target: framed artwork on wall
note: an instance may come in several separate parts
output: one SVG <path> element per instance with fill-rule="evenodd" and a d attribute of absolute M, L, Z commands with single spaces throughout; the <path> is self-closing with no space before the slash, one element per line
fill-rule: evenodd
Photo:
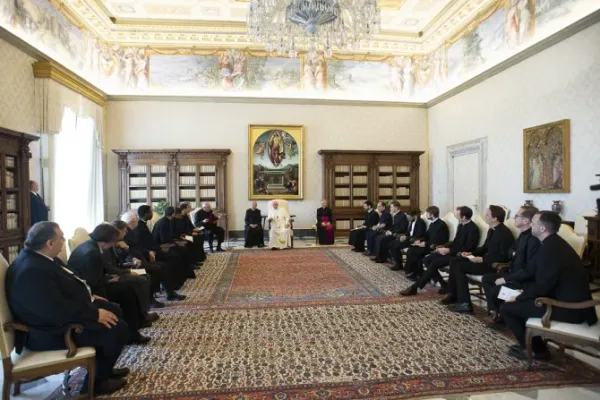
<path fill-rule="evenodd" d="M 570 119 L 563 120 L 525 129 L 523 133 L 524 158 L 523 163 L 523 192 L 528 193 L 570 193 Z"/>
<path fill-rule="evenodd" d="M 304 145 L 303 141 L 304 127 L 293 125 L 249 125 L 248 133 L 249 137 L 249 199 L 255 200 L 268 199 L 303 199 L 303 171 Z"/>

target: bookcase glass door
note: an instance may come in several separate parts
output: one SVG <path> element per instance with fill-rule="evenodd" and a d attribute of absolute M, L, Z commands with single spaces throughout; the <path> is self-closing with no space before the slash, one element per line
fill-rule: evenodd
<path fill-rule="evenodd" d="M 198 207 L 204 202 L 210 202 L 214 210 L 215 209 L 220 209 L 220 205 L 217 200 L 217 169 L 215 164 L 203 164 L 198 167 L 199 172 L 198 179 Z"/>
<path fill-rule="evenodd" d="M 150 198 L 151 204 L 153 209 L 158 206 L 161 201 L 169 202 L 168 198 L 167 183 L 167 165 L 150 165 Z"/>
<path fill-rule="evenodd" d="M 149 195 L 149 188 L 150 184 L 149 175 L 149 165 L 132 165 L 129 169 L 129 209 L 137 210 L 138 207 L 142 205 L 147 205 L 150 203 L 148 193 Z"/>
<path fill-rule="evenodd" d="M 181 165 L 179 168 L 178 182 L 179 202 L 189 202 L 193 210 L 199 205 L 197 200 L 199 193 L 198 180 L 199 182 L 199 169 L 197 165 Z"/>

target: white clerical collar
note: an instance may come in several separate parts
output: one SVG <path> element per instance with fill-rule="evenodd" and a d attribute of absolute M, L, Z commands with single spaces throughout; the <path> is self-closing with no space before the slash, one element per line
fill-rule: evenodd
<path fill-rule="evenodd" d="M 38 251 L 35 252 L 40 255 L 41 255 L 46 258 L 53 262 L 55 262 L 53 261 L 55 260 L 50 257 Z"/>
<path fill-rule="evenodd" d="M 432 220 L 431 223 L 434 223 L 440 218 L 436 218 Z"/>

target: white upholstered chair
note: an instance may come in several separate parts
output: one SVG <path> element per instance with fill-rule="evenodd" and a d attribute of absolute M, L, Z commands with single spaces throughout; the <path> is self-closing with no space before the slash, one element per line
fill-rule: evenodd
<path fill-rule="evenodd" d="M 273 204 L 274 201 L 277 201 L 279 207 L 283 208 L 283 209 L 287 210 L 288 213 L 290 217 L 290 229 L 292 230 L 291 237 L 291 246 L 293 249 L 294 245 L 293 224 L 295 215 L 291 213 L 289 208 L 289 204 L 287 200 L 277 199 L 275 199 L 268 202 L 268 208 L 267 206 L 268 214 L 266 215 L 269 215 L 274 211 Z M 271 228 L 271 225 L 269 220 L 268 226 L 268 230 L 272 229 Z"/>
<path fill-rule="evenodd" d="M 513 234 L 513 236 L 514 236 L 516 240 L 520 234 L 520 230 L 516 227 L 514 220 L 514 218 L 509 218 L 505 220 L 505 226 L 509 228 Z"/>
<path fill-rule="evenodd" d="M 154 224 L 160 219 L 160 217 L 154 210 L 152 219 L 147 222 L 148 229 L 152 232 Z"/>
<path fill-rule="evenodd" d="M 570 244 L 580 257 L 582 257 L 585 249 L 587 240 L 586 237 L 577 235 L 574 230 L 570 226 L 565 224 L 561 224 L 558 234 L 561 237 Z"/>
<path fill-rule="evenodd" d="M 588 228 L 588 224 L 586 219 L 584 218 L 587 216 L 594 216 L 597 214 L 593 211 L 586 211 L 581 215 L 575 216 L 574 226 L 575 224 L 574 229 L 577 234 L 582 236 L 586 236 L 587 238 L 588 231 L 587 226 Z"/>
<path fill-rule="evenodd" d="M 458 227 L 460 223 L 454 213 L 448 213 L 442 218 L 446 223 L 448 227 L 449 231 L 449 241 L 453 241 L 456 235 Z"/>
<path fill-rule="evenodd" d="M 0 253 L 0 325 L 4 329 L 0 329 L 0 351 L 2 356 L 4 377 L 2 400 L 9 400 L 10 385 L 14 382 L 14 394 L 19 395 L 21 382 L 27 382 L 73 369 L 77 367 L 87 368 L 89 375 L 89 398 L 93 399 L 95 372 L 95 349 L 91 347 L 83 347 L 78 349 L 72 338 L 73 332 L 79 333 L 83 330 L 83 326 L 77 325 L 69 325 L 65 330 L 65 342 L 68 350 L 62 350 L 38 352 L 25 349 L 19 355 L 14 351 L 15 341 L 15 331 L 28 332 L 28 327 L 14 320 L 9 307 L 5 289 L 5 283 L 8 264 Z"/>
<path fill-rule="evenodd" d="M 427 213 L 425 212 L 424 211 L 421 215 L 421 219 L 425 222 L 426 228 L 427 229 L 429 228 L 430 222 L 428 218 L 427 217 Z"/>
<path fill-rule="evenodd" d="M 67 251 L 67 245 L 65 244 L 64 243 L 63 247 L 57 257 L 58 258 L 66 265 L 68 260 Z"/>
<path fill-rule="evenodd" d="M 197 207 L 188 214 L 190 219 L 191 219 L 192 224 L 194 224 L 194 221 L 196 213 L 200 210 L 201 210 L 201 207 Z"/>
<path fill-rule="evenodd" d="M 67 241 L 68 249 L 67 247 L 69 257 L 75 249 L 81 244 L 89 240 L 90 238 L 89 233 L 83 228 L 80 227 L 75 230 L 73 237 Z"/>
<path fill-rule="evenodd" d="M 480 231 L 480 239 L 478 244 L 478 248 L 484 244 L 488 232 L 490 227 L 489 226 L 483 217 L 479 215 L 476 215 L 472 220 L 478 227 Z"/>

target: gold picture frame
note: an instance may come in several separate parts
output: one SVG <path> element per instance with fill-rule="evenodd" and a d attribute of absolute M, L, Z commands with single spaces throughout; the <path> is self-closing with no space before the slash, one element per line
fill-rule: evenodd
<path fill-rule="evenodd" d="M 570 120 L 566 119 L 542 125 L 524 129 L 523 134 L 523 193 L 570 193 Z"/>
<path fill-rule="evenodd" d="M 248 132 L 248 154 L 249 166 L 248 191 L 250 200 L 264 200 L 281 199 L 294 200 L 303 199 L 304 179 L 304 127 L 300 125 L 249 125 Z"/>

